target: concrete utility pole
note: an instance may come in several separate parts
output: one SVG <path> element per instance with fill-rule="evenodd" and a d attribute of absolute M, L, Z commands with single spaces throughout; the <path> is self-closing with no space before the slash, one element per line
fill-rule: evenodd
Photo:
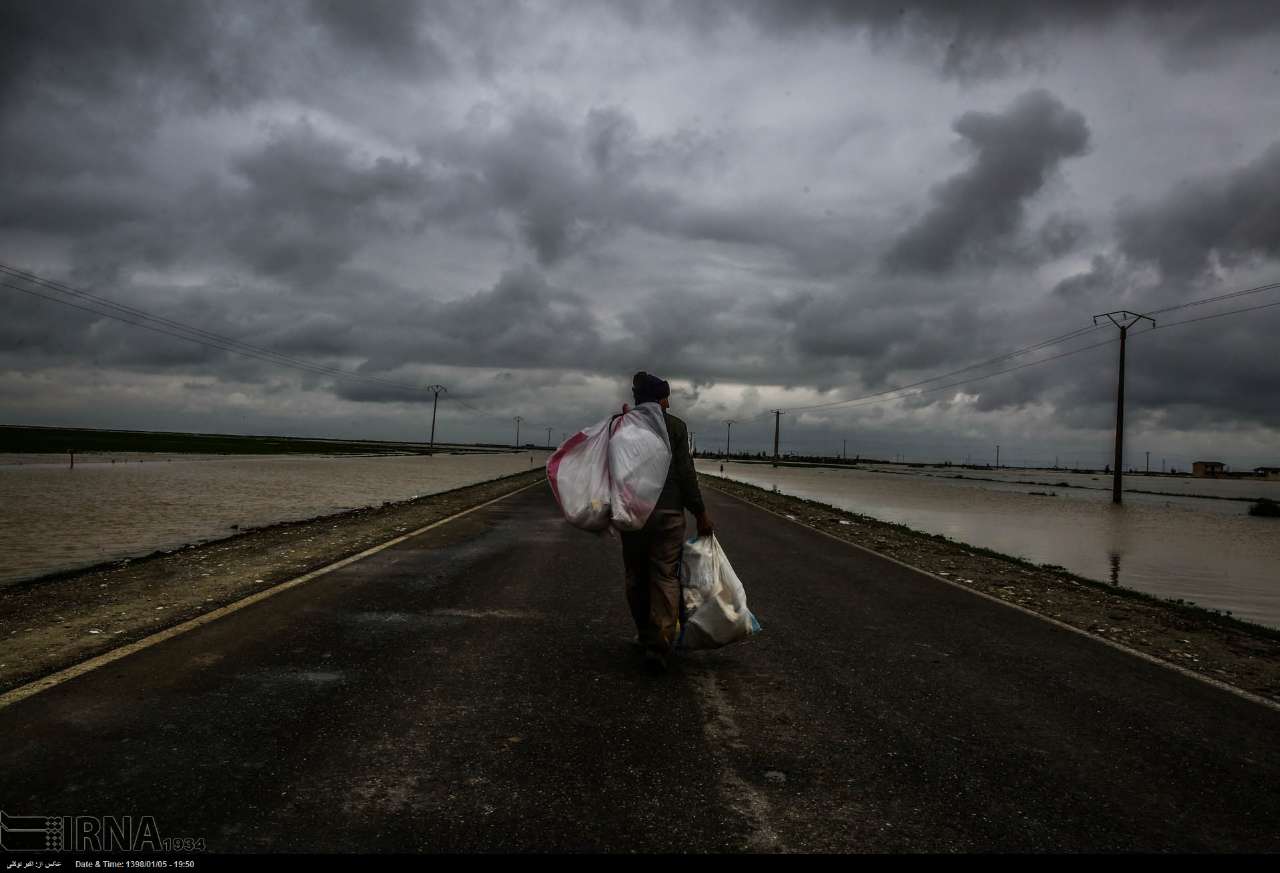
<path fill-rule="evenodd" d="M 724 422 L 727 426 L 725 458 L 727 459 L 730 453 L 731 433 L 731 425 L 736 422 L 732 420 L 724 420 Z"/>
<path fill-rule="evenodd" d="M 696 432 L 690 431 L 689 434 L 689 446 L 691 455 L 696 455 Z"/>
<path fill-rule="evenodd" d="M 519 438 L 520 424 L 522 420 L 522 416 L 515 416 L 514 419 L 516 425 L 515 438 L 515 446 L 518 450 L 520 444 L 519 443 Z"/>
<path fill-rule="evenodd" d="M 425 389 L 433 392 L 433 409 L 430 440 L 430 447 L 434 449 L 434 443 L 436 420 L 436 414 L 439 394 L 448 390 L 445 387 L 437 384 L 431 385 Z"/>
<path fill-rule="evenodd" d="M 847 439 L 842 439 L 842 460 L 847 461 Z"/>
<path fill-rule="evenodd" d="M 1122 478 L 1125 374 L 1125 360 L 1127 332 L 1132 325 L 1143 319 L 1149 320 L 1154 328 L 1156 322 L 1148 316 L 1123 310 L 1096 315 L 1092 318 L 1095 325 L 1103 318 L 1110 320 L 1120 331 L 1120 349 L 1118 371 L 1117 409 L 1116 418 L 1114 462 L 1113 469 L 1113 493 L 1112 502 L 1118 505 L 1122 504 Z"/>
<path fill-rule="evenodd" d="M 779 460 L 779 445 L 780 423 L 780 415 L 783 414 L 781 410 L 773 410 L 775 417 L 774 453 L 773 466 L 776 467 Z"/>
<path fill-rule="evenodd" d="M 1150 451 L 1145 452 L 1146 458 L 1146 468 L 1145 472 L 1149 474 L 1150 470 Z"/>
<path fill-rule="evenodd" d="M 547 447 L 551 449 L 551 441 L 552 427 L 546 428 L 547 432 Z"/>
<path fill-rule="evenodd" d="M 1000 463 L 999 459 L 1000 453 L 1000 446 L 998 443 L 996 446 L 996 458 L 995 465 L 996 469 L 1000 469 Z"/>

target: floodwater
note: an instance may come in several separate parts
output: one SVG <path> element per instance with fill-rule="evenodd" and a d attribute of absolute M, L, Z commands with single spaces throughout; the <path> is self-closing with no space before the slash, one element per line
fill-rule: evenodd
<path fill-rule="evenodd" d="M 430 456 L 211 456 L 150 454 L 77 455 L 74 470 L 63 457 L 0 454 L 0 586 L 23 579 L 228 536 L 239 530 L 432 494 L 543 466 L 547 452 L 526 451 L 508 454 L 438 454 Z"/>
<path fill-rule="evenodd" d="M 1280 501 L 1280 482 L 1126 476 L 1125 489 L 1177 492 L 1179 497 L 1127 492 L 1123 506 L 1112 505 L 1109 476 L 1045 471 L 980 471 L 951 468 L 872 468 L 850 469 L 792 468 L 730 462 L 723 465 L 726 477 L 980 546 L 1040 564 L 1058 565 L 1085 577 L 1231 612 L 1235 617 L 1280 628 L 1280 520 L 1248 516 L 1249 502 L 1210 498 L 1267 497 Z M 698 460 L 697 467 L 702 473 L 719 474 L 720 461 Z"/>

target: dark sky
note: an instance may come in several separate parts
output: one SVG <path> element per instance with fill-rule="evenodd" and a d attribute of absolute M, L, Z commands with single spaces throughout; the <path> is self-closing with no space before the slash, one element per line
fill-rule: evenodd
<path fill-rule="evenodd" d="M 1280 19 L 1268 3 L 575 2 L 571 3 L 8 1 L 0 22 L 0 261 L 266 349 L 364 376 L 350 381 L 238 357 L 0 288 L 0 421 L 22 423 L 420 439 L 431 400 L 396 385 L 446 384 L 439 431 L 445 439 L 509 439 L 513 415 L 560 434 L 603 417 L 626 398 L 629 373 L 646 368 L 674 381 L 673 405 L 709 449 L 724 444 L 724 418 L 736 419 L 734 446 L 762 450 L 772 443 L 770 408 L 784 408 L 783 449 L 888 456 L 989 460 L 998 441 L 1004 461 L 1102 464 L 1109 459 L 1117 346 L 1110 345 L 967 385 L 946 385 L 1114 338 L 1111 328 L 921 386 L 944 389 L 907 399 L 801 409 L 881 393 L 1091 325 L 1092 315 L 1114 309 L 1151 311 L 1280 279 Z M 1129 463 L 1220 459 L 1239 466 L 1280 463 L 1280 307 L 1135 335 L 1129 346 Z M 1279 290 L 1156 317 L 1165 323 L 1280 300 Z"/>

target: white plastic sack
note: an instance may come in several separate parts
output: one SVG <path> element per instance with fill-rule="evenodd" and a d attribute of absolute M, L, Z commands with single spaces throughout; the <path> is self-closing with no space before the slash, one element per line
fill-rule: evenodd
<path fill-rule="evenodd" d="M 611 501 L 607 452 L 609 420 L 606 420 L 576 433 L 562 444 L 549 458 L 546 465 L 549 483 L 567 521 L 580 529 L 598 531 L 607 527 L 610 519 Z"/>
<path fill-rule="evenodd" d="M 680 647 L 687 650 L 718 648 L 744 639 L 762 630 L 758 622 L 747 607 L 745 590 L 713 534 L 688 541 L 683 548 L 682 582 L 686 619 L 681 636 Z"/>
<path fill-rule="evenodd" d="M 611 490 L 611 517 L 614 527 L 624 531 L 637 531 L 645 525 L 663 490 L 672 458 L 669 436 L 662 407 L 658 402 L 641 404 L 613 420 L 612 430 L 608 443 L 608 456 Z"/>
<path fill-rule="evenodd" d="M 660 497 L 671 461 L 671 450 L 662 407 L 656 403 L 646 403 L 576 433 L 558 448 L 547 461 L 547 474 L 553 492 L 567 521 L 577 527 L 587 530 L 602 530 L 612 522 L 619 530 L 634 531 L 643 527 Z"/>

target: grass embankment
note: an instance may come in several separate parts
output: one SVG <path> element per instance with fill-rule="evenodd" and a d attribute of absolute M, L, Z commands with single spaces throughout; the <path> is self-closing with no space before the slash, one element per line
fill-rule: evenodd
<path fill-rule="evenodd" d="M 0 692 L 141 638 L 349 556 L 545 478 L 545 471 L 538 469 L 416 499 L 249 530 L 221 540 L 22 582 L 0 590 Z"/>
<path fill-rule="evenodd" d="M 1059 567 L 1037 565 L 1013 557 L 839 509 L 825 504 L 777 493 L 724 478 L 703 474 L 706 485 L 847 541 L 980 592 L 1260 696 L 1280 702 L 1280 630 L 1241 621 L 1227 614 L 1180 601 L 1171 601 L 1074 575 Z"/>

